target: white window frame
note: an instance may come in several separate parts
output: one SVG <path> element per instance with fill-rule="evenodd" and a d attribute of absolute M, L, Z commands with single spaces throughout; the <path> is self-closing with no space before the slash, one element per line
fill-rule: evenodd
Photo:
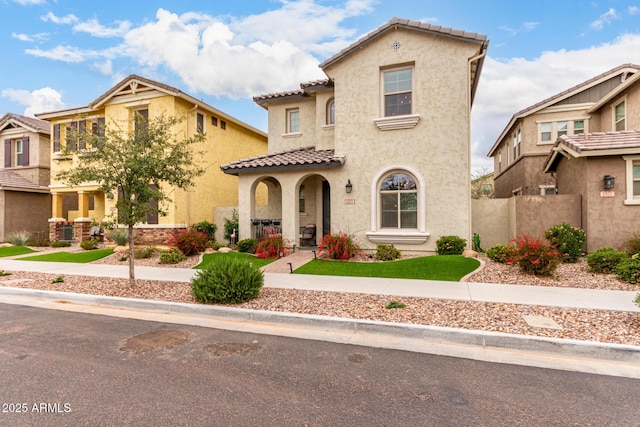
<path fill-rule="evenodd" d="M 540 122 L 538 125 L 538 143 L 541 144 L 551 144 L 555 142 L 553 138 L 553 130 L 554 126 L 553 122 Z M 548 133 L 549 135 L 549 139 L 547 140 L 543 140 L 542 135 Z M 549 130 L 547 131 L 543 131 L 542 126 L 544 125 L 549 125 Z"/>
<path fill-rule="evenodd" d="M 631 156 L 622 156 L 625 161 L 625 174 L 626 196 L 624 202 L 625 205 L 640 205 L 640 195 L 634 195 L 633 190 L 633 185 L 634 181 L 633 174 L 633 168 L 634 164 L 640 165 L 640 155 L 635 155 Z"/>
<path fill-rule="evenodd" d="M 22 137 L 14 140 L 15 152 L 15 165 L 18 166 L 22 166 L 23 164 L 22 159 L 24 152 L 23 154 L 24 149 L 22 141 Z"/>
<path fill-rule="evenodd" d="M 613 122 L 612 131 L 622 131 L 626 130 L 626 120 L 627 116 L 626 101 L 626 97 L 619 102 L 613 105 L 612 110 L 612 124 Z M 624 110 L 624 114 L 620 120 L 618 120 L 616 115 L 616 111 L 619 106 L 622 106 Z M 618 123 L 622 122 L 622 129 L 618 129 Z"/>
<path fill-rule="evenodd" d="M 415 91 L 414 89 L 415 85 L 414 80 L 414 65 L 402 66 L 391 68 L 381 70 L 381 85 L 382 105 L 381 117 L 393 117 L 404 116 L 413 114 L 414 107 L 413 109 Z M 411 75 L 410 82 L 411 86 L 408 90 L 386 91 L 385 82 L 385 78 L 388 74 L 401 72 L 404 71 L 409 71 Z M 404 114 L 387 115 L 387 96 L 398 95 L 408 93 L 410 95 L 409 108 L 409 112 Z"/>
<path fill-rule="evenodd" d="M 426 224 L 426 210 L 425 206 L 426 192 L 426 182 L 421 173 L 412 167 L 405 165 L 395 164 L 397 165 L 391 165 L 379 171 L 371 182 L 370 193 L 370 208 L 371 216 L 370 231 L 366 232 L 368 239 L 374 243 L 403 244 L 411 244 L 418 245 L 426 242 L 430 234 L 425 230 Z M 417 204 L 418 208 L 417 217 L 417 229 L 380 229 L 380 195 L 379 188 L 384 178 L 394 172 L 401 173 L 405 173 L 413 177 L 417 186 Z"/>
<path fill-rule="evenodd" d="M 336 99 L 332 98 L 328 101 L 326 111 L 326 125 L 329 126 L 334 126 L 335 124 L 335 100 Z"/>
<path fill-rule="evenodd" d="M 561 136 L 564 135 L 568 135 L 569 133 L 569 121 L 563 120 L 555 122 L 556 132 L 556 139 Z M 560 127 L 562 123 L 564 125 L 564 129 L 560 130 Z"/>
<path fill-rule="evenodd" d="M 553 190 L 553 194 L 552 195 L 555 195 L 556 193 L 555 189 L 555 185 L 539 185 L 540 191 L 540 195 L 545 196 L 551 195 L 552 194 L 546 194 L 546 191 L 549 190 Z"/>
<path fill-rule="evenodd" d="M 580 118 L 566 119 L 562 119 L 554 121 L 537 121 L 538 129 L 538 145 L 550 145 L 555 143 L 560 135 L 560 132 L 564 132 L 563 135 L 576 135 L 588 133 L 588 127 L 589 117 L 578 117 Z M 576 133 L 575 122 L 582 122 L 584 127 L 579 128 L 580 132 Z M 543 133 L 550 133 L 550 139 L 543 141 L 542 136 Z M 544 125 L 550 125 L 550 132 L 543 132 L 542 127 Z M 559 130 L 559 123 L 566 123 L 566 129 L 562 131 Z"/>
<path fill-rule="evenodd" d="M 286 135 L 301 135 L 300 128 L 300 112 L 299 108 L 292 108 L 286 110 Z M 295 115 L 295 120 L 293 119 Z"/>
<path fill-rule="evenodd" d="M 374 123 L 380 130 L 385 131 L 401 129 L 410 129 L 416 126 L 420 119 L 420 115 L 416 113 L 417 94 L 415 88 L 415 67 L 413 63 L 380 69 L 380 118 L 374 119 Z M 410 91 L 403 91 L 386 93 L 385 86 L 385 77 L 386 73 L 396 72 L 409 69 L 411 73 L 411 87 Z M 410 110 L 409 114 L 386 116 L 386 96 L 398 93 L 411 93 Z"/>
<path fill-rule="evenodd" d="M 583 134 L 586 132 L 586 128 L 587 120 L 583 119 L 572 120 L 573 130 L 573 134 L 576 135 Z M 576 128 L 576 122 L 582 122 L 582 128 Z M 577 130 L 580 130 L 580 132 L 575 131 Z"/>

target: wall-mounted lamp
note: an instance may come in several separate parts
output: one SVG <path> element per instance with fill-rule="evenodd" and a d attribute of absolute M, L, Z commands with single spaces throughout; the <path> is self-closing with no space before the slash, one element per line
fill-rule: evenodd
<path fill-rule="evenodd" d="M 614 189 L 615 185 L 615 177 L 610 175 L 605 175 L 603 179 L 604 187 L 605 190 L 609 190 Z"/>
<path fill-rule="evenodd" d="M 346 191 L 347 194 L 348 192 L 348 194 L 352 192 L 352 187 L 353 187 L 350 181 L 350 179 L 348 179 L 348 181 L 345 187 Z"/>

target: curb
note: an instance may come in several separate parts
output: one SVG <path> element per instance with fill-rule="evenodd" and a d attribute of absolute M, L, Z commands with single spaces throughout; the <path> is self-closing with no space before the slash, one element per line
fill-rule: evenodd
<path fill-rule="evenodd" d="M 529 336 L 483 331 L 356 319 L 276 312 L 206 305 L 149 300 L 7 287 L 0 287 L 0 295 L 59 303 L 73 303 L 83 305 L 179 316 L 224 322 L 234 322 L 242 324 L 242 330 L 251 325 L 259 325 L 261 329 L 272 327 L 278 330 L 272 335 L 282 335 L 285 329 L 291 328 L 285 335 L 311 339 L 346 343 L 460 357 L 497 362 L 520 364 L 595 373 L 605 373 L 600 367 L 583 368 L 581 364 L 604 364 L 615 367 L 614 374 L 605 369 L 606 374 L 640 378 L 640 346 Z M 522 357 L 553 359 L 551 363 L 522 363 Z M 504 355 L 516 353 L 518 362 Z M 564 365 L 558 359 L 569 359 Z M 452 348 L 457 350 L 454 355 L 449 352 Z"/>

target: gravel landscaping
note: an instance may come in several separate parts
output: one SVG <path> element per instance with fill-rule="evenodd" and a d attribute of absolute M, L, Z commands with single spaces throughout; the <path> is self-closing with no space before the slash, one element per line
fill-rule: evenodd
<path fill-rule="evenodd" d="M 511 304 L 471 302 L 347 293 L 323 292 L 263 288 L 258 299 L 236 306 L 251 309 L 278 311 L 429 325 L 501 332 L 515 334 L 551 337 L 635 345 L 640 345 L 640 313 L 577 309 Z M 0 285 L 7 286 L 147 299 L 194 303 L 189 283 L 183 283 L 137 280 L 135 290 L 129 287 L 128 280 L 65 275 L 63 283 L 52 283 L 56 275 L 14 272 L 8 276 L 0 277 Z M 483 266 L 475 273 L 468 277 L 466 281 L 541 286 L 551 286 L 640 291 L 640 287 L 623 282 L 614 275 L 603 275 L 588 273 L 584 259 L 575 264 L 562 264 L 553 278 L 540 278 L 522 274 L 517 267 L 495 263 L 480 255 Z M 561 330 L 531 327 L 524 320 L 523 315 L 535 315 L 548 317 L 561 326 Z M 189 268 L 199 263 L 199 257 L 192 257 L 177 265 L 159 265 L 156 258 L 136 260 L 136 265 Z M 95 263 L 128 265 L 126 261 L 119 261 L 122 255 L 114 254 Z M 407 305 L 401 309 L 385 309 L 386 305 L 393 300 L 400 300 Z"/>

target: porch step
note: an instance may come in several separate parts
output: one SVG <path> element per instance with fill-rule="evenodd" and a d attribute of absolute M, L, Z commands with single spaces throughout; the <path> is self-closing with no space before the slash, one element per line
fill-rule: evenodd
<path fill-rule="evenodd" d="M 291 270 L 288 263 L 291 263 L 291 268 L 294 270 L 310 261 L 314 259 L 314 254 L 312 250 L 306 250 L 302 249 L 290 254 L 275 261 L 261 268 L 264 273 L 280 273 L 289 274 Z"/>

